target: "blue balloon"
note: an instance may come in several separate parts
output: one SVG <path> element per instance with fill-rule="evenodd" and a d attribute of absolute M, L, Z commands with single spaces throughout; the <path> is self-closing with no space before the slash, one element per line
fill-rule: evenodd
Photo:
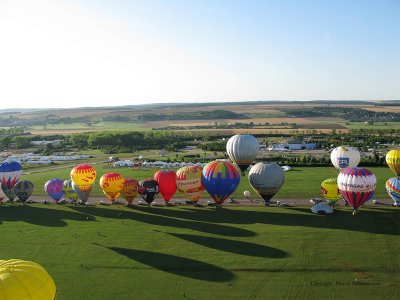
<path fill-rule="evenodd" d="M 0 180 L 3 188 L 5 189 L 9 189 L 13 188 L 17 181 L 18 181 L 22 174 L 22 166 L 17 162 L 5 162 L 1 164 L 0 165 Z"/>
<path fill-rule="evenodd" d="M 52 198 L 57 202 L 60 200 L 63 195 L 63 189 L 62 191 L 63 183 L 64 181 L 60 179 L 56 178 L 58 179 L 52 179 L 46 182 L 44 186 L 45 192 Z"/>

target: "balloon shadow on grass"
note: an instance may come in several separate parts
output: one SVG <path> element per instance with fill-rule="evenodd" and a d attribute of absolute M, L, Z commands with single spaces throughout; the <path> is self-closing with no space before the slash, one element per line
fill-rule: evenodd
<path fill-rule="evenodd" d="M 232 281 L 236 276 L 231 272 L 215 265 L 200 261 L 168 254 L 124 248 L 102 246 L 128 258 L 146 265 L 152 268 L 176 275 L 204 281 L 217 282 L 223 282 Z M 95 244 L 101 246 L 103 245 Z"/>
<path fill-rule="evenodd" d="M 195 231 L 234 237 L 249 237 L 257 235 L 253 232 L 245 229 L 219 224 L 216 224 L 194 221 L 183 220 L 175 218 L 162 216 L 146 213 L 140 213 L 136 212 L 132 209 L 123 210 L 115 209 L 91 207 L 70 207 L 78 212 L 100 217 L 119 219 L 128 219 L 144 223 L 160 226 L 174 227 L 177 228 L 193 230 Z M 153 208 L 151 207 L 142 211 L 146 212 L 150 212 Z"/>
<path fill-rule="evenodd" d="M 165 233 L 172 236 L 203 246 L 214 249 L 241 255 L 252 256 L 266 258 L 284 258 L 288 256 L 286 252 L 276 248 L 266 246 L 248 242 L 232 240 L 211 237 L 191 235 L 187 234 Z"/>
<path fill-rule="evenodd" d="M 96 219 L 88 214 L 62 209 L 56 209 L 46 208 L 44 204 L 43 207 L 24 205 L 16 205 L 0 206 L 0 222 L 21 221 L 32 224 L 41 226 L 52 227 L 62 227 L 67 226 L 67 222 L 64 220 L 85 221 L 92 221 Z"/>

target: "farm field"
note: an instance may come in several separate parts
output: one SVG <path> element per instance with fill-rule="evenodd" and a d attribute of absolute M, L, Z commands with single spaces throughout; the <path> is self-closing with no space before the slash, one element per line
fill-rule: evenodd
<path fill-rule="evenodd" d="M 398 250 L 400 246 L 400 210 L 392 208 L 362 208 L 356 217 L 351 215 L 351 209 L 339 208 L 330 216 L 312 215 L 308 208 L 244 207 L 215 209 L 186 207 L 174 208 L 81 207 L 33 204 L 26 206 L 15 204 L 0 206 L 0 220 L 2 236 L 0 255 L 3 259 L 19 258 L 37 262 L 44 266 L 56 281 L 58 299 L 221 299 L 400 299 L 400 262 Z"/>
<path fill-rule="evenodd" d="M 275 197 L 278 199 L 294 198 L 303 199 L 309 199 L 313 197 L 320 197 L 320 184 L 325 179 L 337 176 L 337 171 L 332 167 L 298 167 L 289 172 L 285 172 L 286 180 L 284 185 Z M 155 173 L 159 169 L 152 169 L 110 168 L 103 168 L 106 164 L 96 164 L 97 177 L 95 186 L 91 196 L 104 196 L 98 183 L 98 181 L 103 174 L 109 172 L 117 172 L 126 177 L 133 178 L 140 180 L 147 178 L 152 178 Z M 38 196 L 46 196 L 43 186 L 47 180 L 55 178 L 60 178 L 64 180 L 70 178 L 70 167 L 66 167 L 62 169 L 44 171 L 21 176 L 25 179 L 32 181 L 35 187 L 33 195 Z M 389 167 L 376 167 L 374 168 L 368 168 L 377 176 L 377 187 L 375 197 L 383 199 L 389 198 L 386 193 L 385 188 L 385 183 L 387 179 L 394 176 Z M 232 196 L 235 198 L 243 198 L 243 193 L 246 189 L 252 192 L 253 197 L 257 196 L 249 184 L 246 173 L 246 177 L 241 177 L 241 181 L 239 187 Z M 209 198 L 208 194 L 204 191 L 203 198 Z M 182 198 L 178 191 L 176 197 Z M 160 195 L 156 198 L 161 199 Z"/>

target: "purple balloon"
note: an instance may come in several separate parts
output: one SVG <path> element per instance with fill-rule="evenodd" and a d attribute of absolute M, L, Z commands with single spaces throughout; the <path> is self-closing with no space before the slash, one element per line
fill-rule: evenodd
<path fill-rule="evenodd" d="M 56 178 L 58 179 L 52 179 L 46 182 L 44 186 L 45 192 L 53 199 L 57 202 L 60 200 L 63 195 L 62 187 L 63 185 L 63 180 Z"/>

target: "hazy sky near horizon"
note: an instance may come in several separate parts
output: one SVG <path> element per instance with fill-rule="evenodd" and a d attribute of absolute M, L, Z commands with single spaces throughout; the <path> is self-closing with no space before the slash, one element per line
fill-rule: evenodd
<path fill-rule="evenodd" d="M 130 0 L 0 0 L 0 108 L 65 107 L 127 105 L 147 103 L 266 100 L 314 100 L 319 99 L 336 100 L 359 99 L 371 100 L 400 99 L 400 1 L 396 0 L 262 0 Z"/>

